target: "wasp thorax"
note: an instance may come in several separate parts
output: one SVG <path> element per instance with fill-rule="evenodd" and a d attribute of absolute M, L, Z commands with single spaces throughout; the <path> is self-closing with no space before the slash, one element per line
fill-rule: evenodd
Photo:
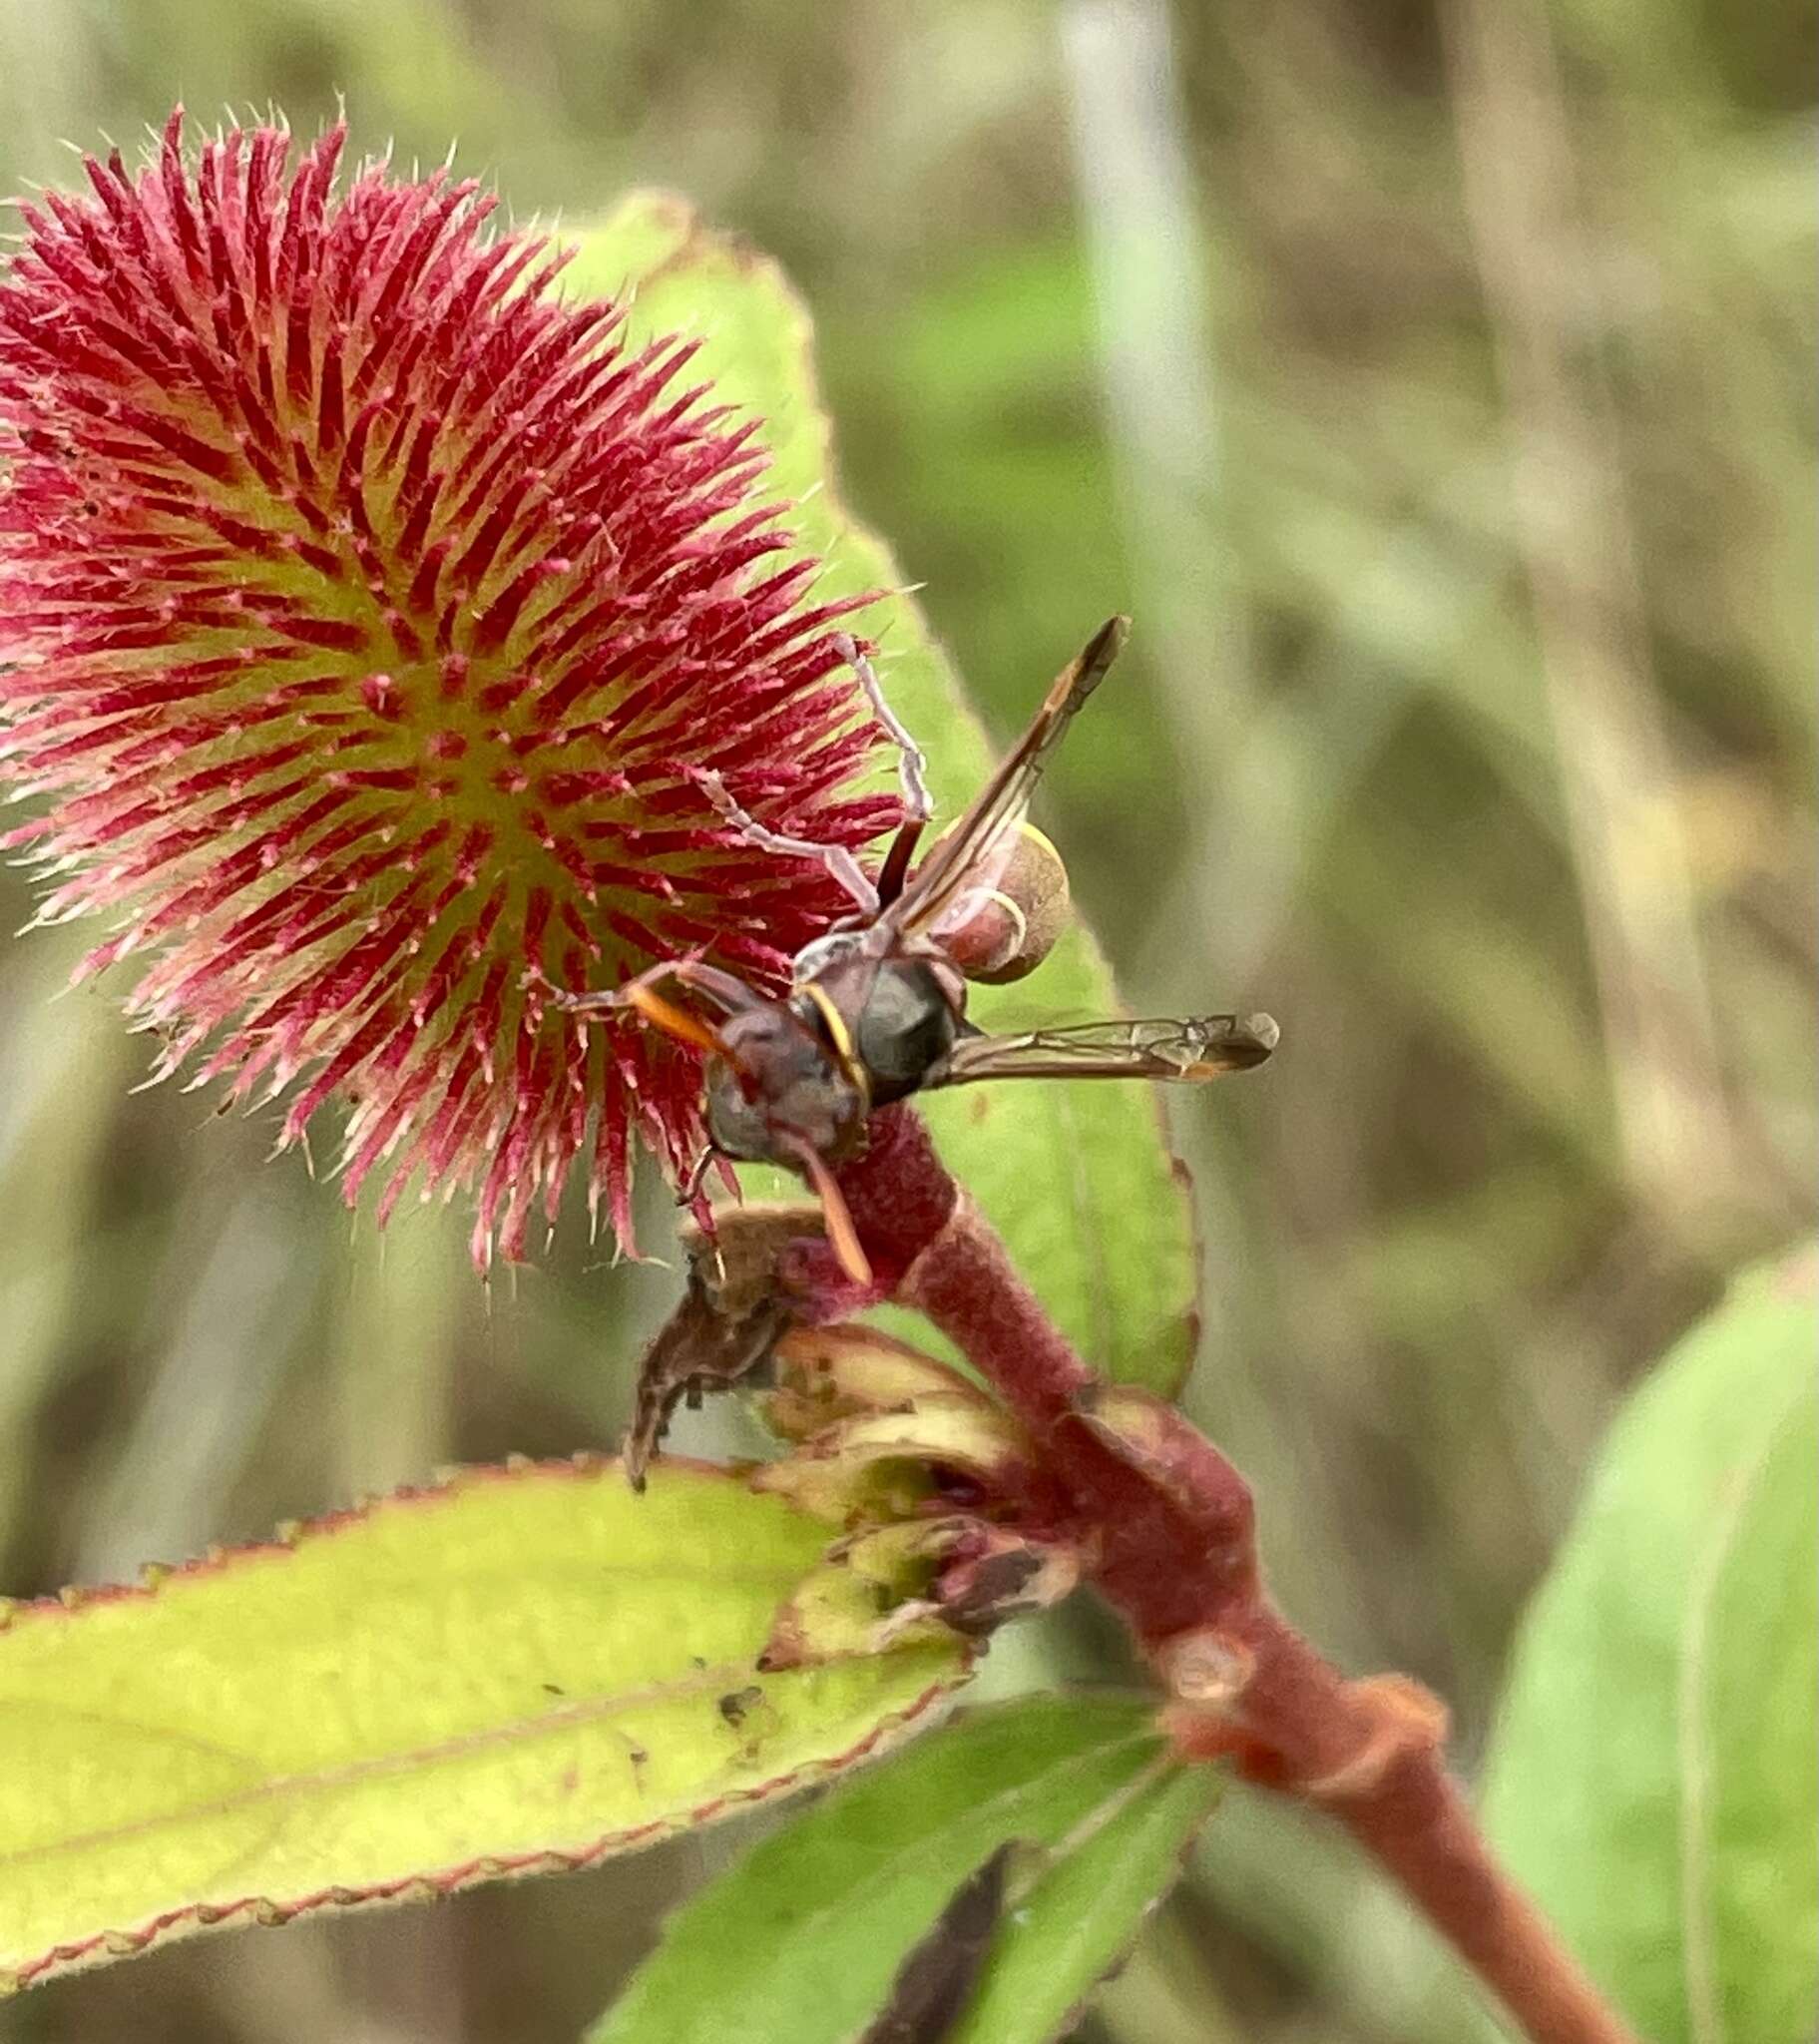
<path fill-rule="evenodd" d="M 854 1046 L 870 1078 L 873 1105 L 881 1105 L 917 1089 L 954 1044 L 959 1031 L 964 988 L 948 973 L 951 995 L 933 966 L 921 960 L 892 960 L 879 967 L 857 1021 Z"/>
<path fill-rule="evenodd" d="M 965 893 L 939 934 L 942 947 L 969 980 L 990 984 L 1013 982 L 1034 970 L 1048 955 L 1068 922 L 1071 901 L 1067 870 L 1060 854 L 1043 832 L 1027 821 L 1019 826 L 1007 863 L 992 885 Z"/>

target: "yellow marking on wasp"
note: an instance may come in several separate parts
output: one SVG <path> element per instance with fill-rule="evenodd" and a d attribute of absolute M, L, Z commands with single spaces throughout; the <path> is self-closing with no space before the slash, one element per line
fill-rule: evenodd
<path fill-rule="evenodd" d="M 858 1060 L 855 1046 L 843 1018 L 824 989 L 811 980 L 804 983 L 798 990 L 812 1002 L 822 1017 L 843 1075 L 861 1094 L 869 1098 L 869 1086 L 863 1068 Z"/>

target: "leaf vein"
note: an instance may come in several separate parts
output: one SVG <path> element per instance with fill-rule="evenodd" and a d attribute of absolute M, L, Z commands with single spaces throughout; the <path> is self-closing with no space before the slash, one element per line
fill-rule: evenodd
<path fill-rule="evenodd" d="M 1797 1420 L 1811 1387 L 1803 1382 L 1773 1415 L 1751 1457 L 1721 1496 L 1710 1539 L 1696 1558 L 1690 1574 L 1676 1704 L 1676 1728 L 1681 1788 L 1679 1833 L 1681 1938 L 1684 1989 L 1691 2044 L 1726 2044 L 1727 2037 L 1710 1892 L 1708 1728 L 1704 1712 L 1710 1622 L 1719 1584 L 1750 1500 L 1789 1427 Z"/>

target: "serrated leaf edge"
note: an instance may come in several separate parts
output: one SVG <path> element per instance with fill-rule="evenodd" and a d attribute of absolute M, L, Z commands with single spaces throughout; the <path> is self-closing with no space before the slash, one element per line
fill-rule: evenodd
<path fill-rule="evenodd" d="M 602 1836 L 577 1849 L 544 1848 L 528 1853 L 484 1856 L 430 1873 L 417 1872 L 366 1888 L 330 1886 L 284 1902 L 253 1894 L 223 1903 L 187 1905 L 131 1928 L 111 1927 L 0 1970 L 0 1999 L 55 1978 L 202 1932 L 249 1921 L 273 1926 L 322 1908 L 349 1909 L 436 1898 L 488 1880 L 578 1869 L 793 1792 L 890 1749 L 970 1674 L 970 1655 L 905 1706 L 884 1718 L 849 1750 L 754 1786 L 733 1788 L 689 1810 Z M 225 1572 L 242 1563 L 291 1555 L 309 1542 L 336 1535 L 386 1514 L 440 1504 L 482 1486 L 553 1477 L 598 1480 L 620 1467 L 618 1456 L 583 1450 L 568 1457 L 541 1459 L 513 1456 L 498 1464 L 462 1465 L 438 1473 L 436 1479 L 283 1525 L 272 1539 L 218 1546 L 183 1564 L 148 1563 L 136 1583 L 75 1587 L 42 1598 L 0 1601 L 0 1639 L 34 1621 L 67 1621 L 100 1604 L 155 1598 L 171 1586 Z M 671 1456 L 665 1470 L 722 1481 L 748 1496 L 741 1469 Z"/>
<path fill-rule="evenodd" d="M 392 1513 L 439 1505 L 469 1491 L 491 1485 L 554 1477 L 598 1479 L 622 1467 L 620 1457 L 589 1449 L 566 1457 L 538 1459 L 512 1455 L 500 1463 L 455 1466 L 438 1472 L 431 1482 L 405 1486 L 330 1511 L 282 1523 L 270 1538 L 243 1543 L 212 1545 L 201 1555 L 179 1563 L 150 1562 L 142 1566 L 137 1582 L 73 1586 L 38 1598 L 0 1598 L 0 1641 L 32 1620 L 66 1620 L 93 1607 L 123 1601 L 149 1601 L 175 1585 L 226 1572 L 242 1563 L 287 1556 L 318 1539 L 334 1536 Z M 745 1495 L 752 1495 L 745 1480 L 749 1464 L 713 1464 L 686 1457 L 666 1456 L 665 1470 L 722 1480 Z"/>

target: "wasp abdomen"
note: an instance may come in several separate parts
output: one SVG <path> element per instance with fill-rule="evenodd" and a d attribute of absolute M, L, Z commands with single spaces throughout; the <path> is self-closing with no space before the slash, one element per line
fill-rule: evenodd
<path fill-rule="evenodd" d="M 1055 846 L 1044 833 L 1025 820 L 1019 825 L 1001 869 L 991 884 L 975 887 L 962 894 L 939 928 L 938 937 L 942 948 L 970 981 L 999 985 L 1023 978 L 1045 960 L 1067 924 L 1072 901 L 1065 864 Z"/>

